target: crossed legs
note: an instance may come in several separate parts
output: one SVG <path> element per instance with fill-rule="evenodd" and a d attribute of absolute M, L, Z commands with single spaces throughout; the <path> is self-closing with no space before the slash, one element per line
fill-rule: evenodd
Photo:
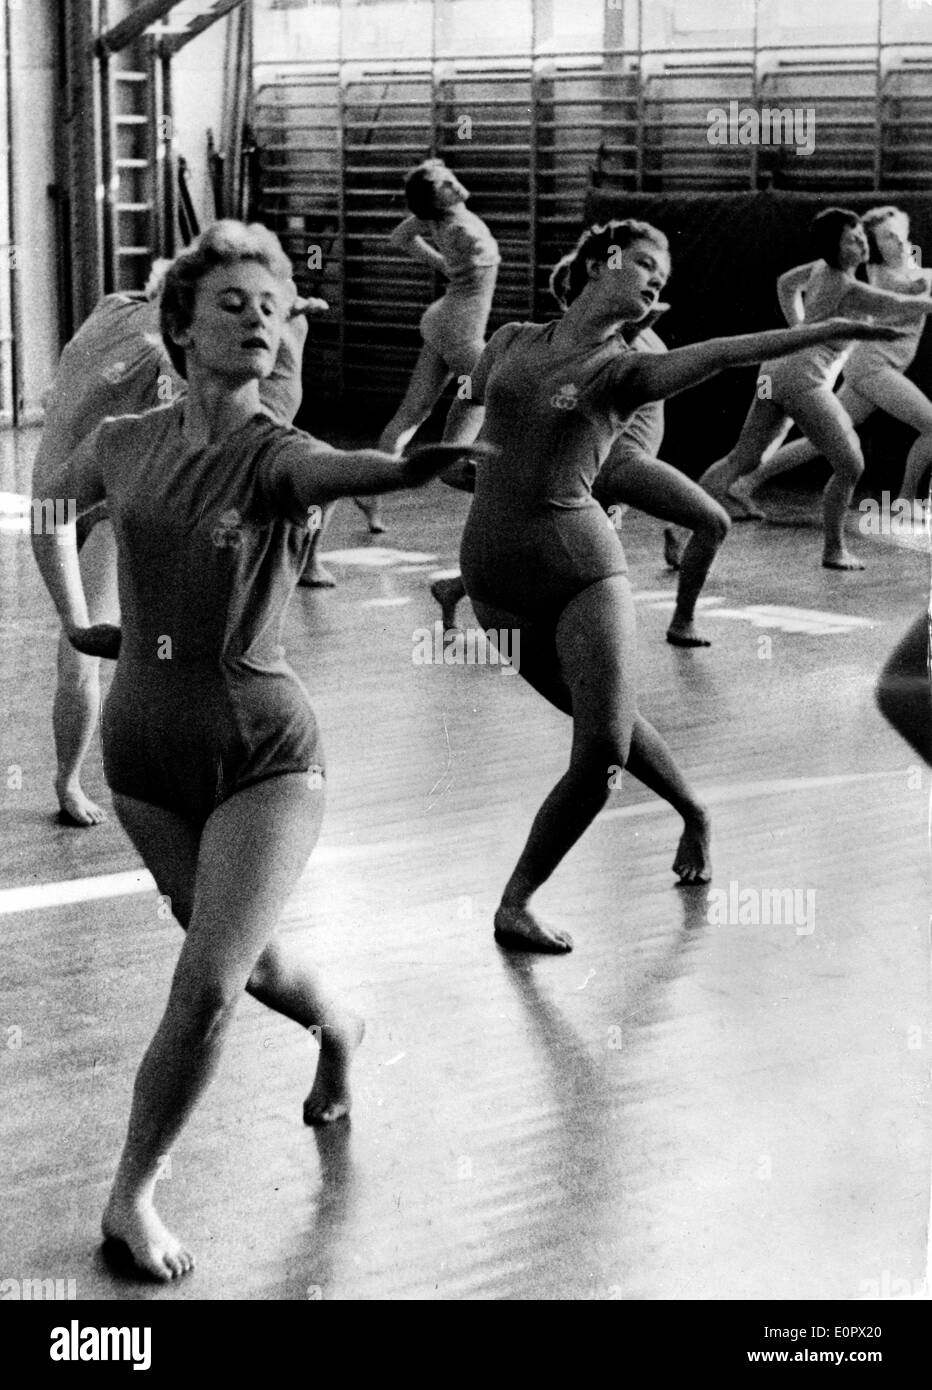
<path fill-rule="evenodd" d="M 668 748 L 652 726 L 638 714 L 634 679 L 636 640 L 634 608 L 627 576 L 615 575 L 587 587 L 564 607 L 555 628 L 520 624 L 511 613 L 474 601 L 477 618 L 486 631 L 521 627 L 521 675 L 543 696 L 574 719 L 570 765 L 539 808 L 523 851 L 505 888 L 494 922 L 499 943 L 521 949 L 562 952 L 573 948 L 568 933 L 543 926 L 530 911 L 530 900 L 600 812 L 625 769 L 677 809 L 685 823 L 673 867 L 683 883 L 704 883 L 709 877 L 709 822 L 706 810 L 683 779 Z"/>
<path fill-rule="evenodd" d="M 178 959 L 165 1012 L 137 1073 L 126 1141 L 102 1223 L 105 1236 L 124 1241 L 141 1267 L 162 1280 L 180 1276 L 194 1265 L 190 1252 L 163 1224 L 154 1207 L 154 1192 L 160 1166 L 216 1071 L 233 1015 L 244 988 L 271 1008 L 307 1028 L 320 1029 L 321 1050 L 316 1079 L 305 1104 L 305 1119 L 312 1124 L 337 1119 L 349 1109 L 348 1060 L 361 1037 L 361 1022 L 333 1005 L 296 942 L 274 935 L 278 919 L 316 841 L 322 815 L 323 793 L 310 789 L 305 774 L 274 777 L 238 792 L 214 811 L 201 831 L 171 811 L 122 795 L 113 797 L 117 814 L 187 934 Z"/>

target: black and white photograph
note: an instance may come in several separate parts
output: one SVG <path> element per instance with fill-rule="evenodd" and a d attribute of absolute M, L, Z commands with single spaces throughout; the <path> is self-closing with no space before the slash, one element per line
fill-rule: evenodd
<path fill-rule="evenodd" d="M 6 1328 L 33 1306 L 32 1364 L 120 1362 L 159 1370 L 155 1303 L 626 1302 L 625 1327 L 666 1308 L 742 1305 L 753 1333 L 721 1333 L 735 1368 L 759 1362 L 884 1363 L 882 1314 L 928 1300 L 932 1135 L 930 551 L 932 492 L 932 0 L 0 0 L 0 1292 Z M 293 1310 L 299 1334 L 322 1314 Z"/>

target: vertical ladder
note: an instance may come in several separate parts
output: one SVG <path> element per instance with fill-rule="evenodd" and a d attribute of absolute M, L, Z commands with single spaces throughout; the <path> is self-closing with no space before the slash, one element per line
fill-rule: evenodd
<path fill-rule="evenodd" d="M 245 0 L 214 0 L 192 15 L 190 2 L 183 22 L 171 25 L 167 18 L 181 0 L 143 0 L 125 18 L 101 34 L 97 42 L 99 82 L 103 200 L 102 248 L 104 293 L 143 286 L 152 258 L 160 254 L 174 254 L 176 205 L 172 153 L 171 98 L 171 59 L 182 47 L 242 4 Z"/>

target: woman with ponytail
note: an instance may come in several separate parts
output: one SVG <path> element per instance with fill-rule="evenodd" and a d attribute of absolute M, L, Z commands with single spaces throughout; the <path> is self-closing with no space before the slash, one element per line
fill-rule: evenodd
<path fill-rule="evenodd" d="M 483 629 L 519 632 L 520 674 L 543 696 L 574 719 L 570 765 L 541 806 L 494 918 L 498 943 L 521 950 L 565 952 L 573 948 L 568 932 L 542 924 L 531 912 L 530 900 L 599 813 L 625 768 L 674 807 L 685 822 L 672 868 L 683 884 L 702 884 L 710 879 L 709 817 L 657 732 L 638 711 L 634 677 L 636 638 L 634 610 L 621 543 L 591 491 L 600 469 L 629 417 L 640 407 L 696 385 L 723 370 L 777 357 L 838 336 L 889 338 L 892 330 L 841 320 L 733 338 L 718 338 L 661 354 L 634 352 L 623 336 L 624 325 L 641 323 L 655 309 L 670 273 L 669 246 L 663 233 L 646 223 L 626 220 L 588 229 L 554 271 L 550 285 L 565 313 L 548 325 L 510 323 L 493 335 L 471 378 L 471 399 L 453 402 L 444 437 L 451 442 L 466 443 L 479 433 L 501 452 L 477 464 L 474 498 L 462 541 L 461 564 L 466 589 Z"/>

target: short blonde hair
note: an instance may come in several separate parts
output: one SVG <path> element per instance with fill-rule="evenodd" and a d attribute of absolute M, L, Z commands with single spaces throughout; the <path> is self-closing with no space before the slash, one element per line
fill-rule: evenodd
<path fill-rule="evenodd" d="M 166 276 L 160 299 L 160 324 L 163 338 L 174 368 L 186 378 L 185 349 L 175 342 L 174 335 L 191 326 L 199 281 L 219 266 L 229 266 L 244 262 L 257 262 L 284 285 L 292 280 L 292 266 L 275 234 L 260 223 L 247 224 L 231 219 L 225 219 L 212 224 L 183 252 L 172 262 Z"/>

